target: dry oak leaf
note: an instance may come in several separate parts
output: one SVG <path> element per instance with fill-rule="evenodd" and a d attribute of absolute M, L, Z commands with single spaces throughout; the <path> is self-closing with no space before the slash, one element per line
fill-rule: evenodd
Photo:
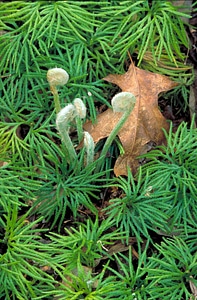
<path fill-rule="evenodd" d="M 107 81 L 116 84 L 121 88 L 123 92 L 130 92 L 134 94 L 136 98 L 136 103 L 134 108 L 129 117 L 119 132 L 118 135 L 125 151 L 124 155 L 119 156 L 114 167 L 114 172 L 116 176 L 123 175 L 127 175 L 127 168 L 130 167 L 134 174 L 139 164 L 137 158 L 138 156 L 145 153 L 149 150 L 150 144 L 160 145 L 165 140 L 162 128 L 168 130 L 169 126 L 168 122 L 163 116 L 158 107 L 158 94 L 162 92 L 167 91 L 178 85 L 178 83 L 172 81 L 166 76 L 139 69 L 132 64 L 131 64 L 128 71 L 122 75 L 111 74 L 103 79 Z M 96 125 L 89 121 L 84 125 L 84 129 L 91 134 L 95 142 L 98 142 L 99 140 L 108 136 L 121 117 L 123 113 L 114 113 L 110 108 L 98 115 Z"/>

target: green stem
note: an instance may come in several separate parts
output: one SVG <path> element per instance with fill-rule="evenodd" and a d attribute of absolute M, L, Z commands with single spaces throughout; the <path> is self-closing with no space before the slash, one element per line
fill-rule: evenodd
<path fill-rule="evenodd" d="M 86 159 L 86 165 L 87 165 L 91 164 L 94 160 L 94 141 L 92 137 L 88 132 L 84 132 L 84 144 L 86 151 L 87 154 Z"/>
<path fill-rule="evenodd" d="M 93 163 L 94 159 L 94 148 L 90 149 L 87 149 L 86 164 L 87 166 L 92 163 Z"/>
<path fill-rule="evenodd" d="M 75 119 L 77 128 L 78 142 L 80 143 L 83 138 L 83 130 L 82 121 L 80 117 L 78 116 L 76 116 Z"/>
<path fill-rule="evenodd" d="M 57 86 L 50 86 L 50 88 L 54 98 L 54 101 L 56 113 L 57 114 L 60 112 L 61 108 L 60 104 L 58 91 L 56 87 Z"/>
<path fill-rule="evenodd" d="M 132 109 L 129 109 L 125 112 L 124 113 L 116 125 L 111 132 L 107 139 L 101 152 L 100 157 L 102 157 L 102 158 L 98 163 L 95 172 L 97 172 L 101 171 L 101 167 L 109 149 L 113 141 L 124 124 L 128 118 L 130 114 L 133 109 L 133 107 L 130 108 Z"/>
<path fill-rule="evenodd" d="M 70 162 L 71 163 L 76 160 L 77 156 L 77 155 L 72 142 L 69 135 L 69 122 L 73 120 L 75 116 L 75 109 L 74 105 L 70 104 L 68 104 L 65 108 L 61 109 L 61 110 L 57 115 L 56 122 L 57 128 L 61 136 L 63 142 L 67 150 Z"/>
<path fill-rule="evenodd" d="M 59 124 L 59 128 L 58 129 L 62 139 L 62 141 L 64 144 L 67 150 L 69 156 L 69 160 L 70 162 L 74 162 L 77 158 L 77 155 L 71 140 L 67 130 L 65 130 L 65 128 L 64 123 L 60 123 L 62 124 Z"/>

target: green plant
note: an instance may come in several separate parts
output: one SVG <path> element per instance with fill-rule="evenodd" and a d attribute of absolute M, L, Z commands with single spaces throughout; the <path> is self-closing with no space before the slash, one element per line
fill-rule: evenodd
<path fill-rule="evenodd" d="M 75 111 L 79 106 L 79 97 L 86 109 L 83 117 L 95 122 L 99 112 L 111 106 L 109 100 L 120 91 L 101 79 L 111 73 L 122 74 L 128 67 L 130 54 L 139 68 L 168 75 L 182 84 L 166 97 L 185 110 L 188 106 L 188 91 L 193 79 L 189 66 L 185 65 L 189 45 L 182 17 L 190 17 L 168 1 L 74 1 L 14 1 L 1 3 L 0 22 L 0 176 L 1 193 L 0 198 L 0 298 L 13 300 L 64 299 L 84 299 L 88 300 L 115 299 L 127 300 L 146 299 L 192 299 L 191 286 L 196 287 L 196 212 L 196 143 L 196 130 L 191 126 L 188 130 L 186 124 L 182 124 L 175 135 L 171 126 L 169 134 L 165 133 L 168 144 L 144 156 L 149 161 L 140 168 L 139 172 L 135 177 L 128 170 L 128 178 L 111 178 L 115 159 L 124 150 L 116 135 L 129 112 L 124 112 L 120 122 L 107 141 L 101 140 L 95 147 L 92 139 L 82 128 L 83 123 L 80 118 L 66 125 L 66 134 L 70 126 L 69 136 L 74 155 L 69 159 L 67 146 L 62 139 L 55 124 L 54 98 L 47 82 L 47 71 L 63 67 L 69 74 L 69 80 L 57 93 L 56 82 L 51 83 L 51 90 L 55 93 L 56 113 L 62 107 L 75 105 Z M 165 240 L 159 245 L 154 244 L 155 239 L 160 240 L 163 235 L 179 237 Z M 81 143 L 84 137 L 84 147 L 74 147 Z M 136 242 L 130 247 L 131 236 Z M 64 70 L 64 83 L 68 77 Z M 182 105 L 179 98 L 184 99 Z"/>
<path fill-rule="evenodd" d="M 136 262 L 137 266 L 134 265 L 134 261 L 132 251 L 132 246 L 130 246 L 127 254 L 126 255 L 122 253 L 114 254 L 114 259 L 118 267 L 118 270 L 112 268 L 108 266 L 107 267 L 112 273 L 115 277 L 117 284 L 118 288 L 114 294 L 118 299 L 125 300 L 129 299 L 132 300 L 137 300 L 135 299 L 142 300 L 149 299 L 149 298 L 146 292 L 146 288 L 147 282 L 146 278 L 147 252 L 149 241 L 147 241 L 145 247 L 142 252 L 142 245 L 138 244 L 138 257 Z"/>
<path fill-rule="evenodd" d="M 18 121 L 14 122 L 4 121 L 0 122 L 0 143 L 1 147 L 0 154 L 2 158 L 8 156 L 9 156 L 9 154 L 16 156 L 17 153 L 21 159 L 23 160 L 23 154 L 24 150 L 29 153 L 29 146 L 23 139 L 19 137 L 18 132 L 18 130 L 22 124 L 24 124 L 22 120 Z"/>
<path fill-rule="evenodd" d="M 1 23 L 0 28 L 3 34 L 0 37 L 1 46 L 0 51 L 1 60 L 0 66 L 4 74 L 8 75 L 3 85 L 7 91 L 10 87 L 10 82 L 17 86 L 19 77 L 20 93 L 20 102 L 24 104 L 27 100 L 27 96 L 33 94 L 46 101 L 40 94 L 40 90 L 46 94 L 47 83 L 45 79 L 46 75 L 46 70 L 59 66 L 63 66 L 69 72 L 70 78 L 69 83 L 61 89 L 60 102 L 63 102 L 65 95 L 68 102 L 77 97 L 82 98 L 89 108 L 90 114 L 90 118 L 95 120 L 96 116 L 96 110 L 94 104 L 94 98 L 108 105 L 105 95 L 101 92 L 104 84 L 100 79 L 108 74 L 106 64 L 115 71 L 119 68 L 119 55 L 114 58 L 109 57 L 110 50 L 104 32 L 108 35 L 108 29 L 104 12 L 101 14 L 97 7 L 97 3 L 92 2 L 87 5 L 80 2 L 75 3 L 59 1 L 46 3 L 39 1 L 33 3 L 29 2 L 15 2 L 9 3 L 2 3 Z M 39 88 L 35 87 L 35 83 L 39 84 Z M 103 15 L 103 21 L 101 21 L 101 15 Z M 110 35 L 114 32 L 110 31 Z"/>
<path fill-rule="evenodd" d="M 117 287 L 113 276 L 105 277 L 105 268 L 97 275 L 93 274 L 92 270 L 82 265 L 78 262 L 76 270 L 70 271 L 70 269 L 64 268 L 61 272 L 57 269 L 56 271 L 59 275 L 62 281 L 60 283 L 57 287 L 55 292 L 47 292 L 45 296 L 55 295 L 55 298 L 64 300 L 65 299 L 73 300 L 78 299 L 91 300 L 114 299 L 113 296 Z"/>
<path fill-rule="evenodd" d="M 76 112 L 76 119 L 75 117 L 77 131 L 78 139 L 78 140 L 80 143 L 83 138 L 84 133 L 83 132 L 83 127 L 82 118 L 83 120 L 86 116 L 87 109 L 83 102 L 80 98 L 75 98 L 73 101 L 73 105 L 75 106 Z"/>
<path fill-rule="evenodd" d="M 170 102 L 171 107 L 179 107 L 179 110 L 177 111 L 177 115 L 181 112 L 179 111 L 187 112 L 189 103 L 190 91 L 190 87 L 194 80 L 194 74 L 191 74 L 189 71 L 188 76 L 188 78 L 180 78 L 180 75 L 178 78 L 179 85 L 172 90 L 174 91 L 170 91 L 166 93 L 163 96 L 163 98 Z M 182 97 L 184 101 L 180 101 L 180 100 Z M 192 111 L 192 115 L 194 112 L 195 111 Z M 176 119 L 176 114 L 175 117 Z"/>
<path fill-rule="evenodd" d="M 35 197 L 35 191 L 37 191 L 40 186 L 40 182 L 34 180 L 35 173 L 30 170 L 29 168 L 25 167 L 19 163 L 5 162 L 4 166 L 0 167 L 0 184 L 1 188 L 0 203 L 0 212 L 2 209 L 2 213 L 9 213 L 10 209 L 10 205 L 27 206 L 29 200 Z"/>
<path fill-rule="evenodd" d="M 58 86 L 62 86 L 66 84 L 68 82 L 69 76 L 67 72 L 61 68 L 54 68 L 47 71 L 47 79 L 49 83 L 51 92 L 52 92 L 54 99 L 56 113 L 59 113 L 61 109 L 58 92 L 57 87 Z"/>
<path fill-rule="evenodd" d="M 187 224 L 190 223 L 195 225 L 197 212 L 196 204 L 197 196 L 197 170 L 196 166 L 197 160 L 197 153 L 196 149 L 197 145 L 196 133 L 197 131 L 194 127 L 194 116 L 189 129 L 187 122 L 182 122 L 175 133 L 173 133 L 173 127 L 171 123 L 169 133 L 164 130 L 168 145 L 159 147 L 142 156 L 147 158 L 148 162 L 142 167 L 142 171 L 143 177 L 148 176 L 151 185 L 156 185 L 159 192 L 165 194 L 167 190 L 172 196 L 169 200 L 170 208 L 167 213 L 169 217 L 169 223 L 173 226 L 178 226 L 184 224 L 185 232 L 187 234 Z"/>
<path fill-rule="evenodd" d="M 107 153 L 107 152 L 113 141 L 120 130 L 127 120 L 135 106 L 136 100 L 135 96 L 132 93 L 128 92 L 123 92 L 116 94 L 112 99 L 112 105 L 114 113 L 122 113 L 122 115 L 120 119 L 114 128 L 111 132 L 106 141 L 100 155 L 104 160 Z M 96 171 L 99 171 L 102 164 L 101 160 L 99 164 L 99 161 L 97 165 Z"/>
<path fill-rule="evenodd" d="M 88 132 L 84 131 L 84 146 L 86 150 L 87 155 L 86 156 L 86 165 L 90 165 L 88 164 L 93 163 L 94 159 L 94 150 L 95 146 L 94 145 L 94 141 L 92 137 Z"/>
<path fill-rule="evenodd" d="M 72 162 L 73 161 L 75 162 L 77 158 L 77 155 L 72 142 L 69 135 L 69 129 L 71 121 L 75 118 L 76 114 L 76 110 L 73 104 L 69 104 L 62 109 L 60 111 L 57 115 L 56 122 L 57 128 L 60 134 L 65 147 L 66 147 L 68 159 L 68 161 Z"/>
<path fill-rule="evenodd" d="M 60 40 L 64 40 L 65 36 L 70 36 L 69 41 L 75 42 L 75 40 L 86 41 L 85 32 L 92 33 L 95 25 L 100 24 L 95 19 L 93 23 L 92 14 L 83 8 L 83 5 L 67 3 L 60 1 L 47 4 L 39 1 L 40 2 L 27 2 L 3 3 L 2 10 L 4 10 L 1 21 L 2 21 L 1 25 L 4 30 L 7 30 L 3 38 L 3 42 L 2 53 L 4 58 L 2 63 L 6 68 L 7 66 L 14 68 L 16 72 L 20 71 L 20 65 L 24 64 L 27 71 L 29 68 L 28 61 L 29 55 L 34 62 L 39 70 L 39 67 L 36 61 L 37 55 L 43 56 L 45 51 L 47 56 L 52 47 L 53 48 L 58 38 Z M 13 37 L 11 44 L 8 42 L 10 35 Z M 73 24 L 73 18 L 74 20 L 74 27 Z M 65 23 L 66 25 L 66 31 L 65 28 Z"/>
<path fill-rule="evenodd" d="M 159 254 L 153 254 L 153 256 L 149 258 L 149 262 L 143 270 L 147 272 L 147 277 L 146 279 L 150 282 L 146 289 L 150 296 L 148 299 L 168 299 L 183 300 L 195 299 L 195 295 L 192 295 L 190 283 L 192 283 L 197 287 L 197 252 L 191 248 L 181 239 L 177 237 L 173 239 L 168 238 L 164 240 L 160 245 L 155 245 L 156 249 L 158 250 Z"/>
<path fill-rule="evenodd" d="M 141 63 L 144 56 L 147 51 L 151 51 L 154 62 L 157 66 L 157 60 L 159 61 L 162 54 L 165 51 L 169 59 L 174 62 L 175 66 L 177 66 L 177 57 L 183 61 L 184 61 L 185 57 L 180 49 L 180 45 L 184 45 L 188 50 L 189 44 L 183 22 L 180 17 L 185 17 L 190 18 L 190 15 L 184 12 L 180 12 L 172 3 L 165 1 L 154 1 L 150 4 L 148 0 L 144 1 L 138 0 L 140 1 L 123 1 L 122 5 L 113 6 L 116 18 L 121 18 L 116 32 L 114 36 L 114 40 L 118 40 L 113 49 L 115 51 L 120 51 L 124 58 L 127 50 L 132 52 L 135 51 L 138 53 L 139 64 Z"/>
<path fill-rule="evenodd" d="M 180 232 L 179 236 L 187 245 L 191 250 L 192 248 L 193 254 L 197 249 L 196 239 L 197 223 L 194 224 L 193 221 L 191 224 L 188 220 L 187 227 L 187 234 L 185 234 L 185 230 L 183 226 L 182 224 L 182 231 L 180 227 Z"/>
<path fill-rule="evenodd" d="M 58 224 L 58 228 L 60 228 L 65 218 L 67 211 L 71 211 L 75 220 L 77 218 L 79 207 L 84 207 L 90 210 L 93 214 L 97 214 L 97 210 L 93 202 L 93 199 L 98 199 L 98 193 L 100 189 L 106 182 L 105 175 L 106 171 L 96 173 L 94 172 L 97 162 L 96 161 L 84 167 L 84 156 L 82 152 L 79 153 L 78 166 L 78 172 L 76 175 L 75 164 L 73 170 L 73 164 L 69 166 L 67 159 L 62 151 L 60 158 L 51 156 L 50 159 L 51 164 L 46 167 L 40 167 L 41 172 L 40 179 L 43 183 L 37 192 L 37 199 L 34 204 L 36 212 L 44 216 L 47 221 L 51 220 L 51 229 L 56 224 Z"/>
<path fill-rule="evenodd" d="M 149 181 L 149 177 L 147 175 L 143 183 L 142 176 L 142 172 L 140 168 L 139 174 L 135 182 L 135 180 L 130 170 L 128 170 L 128 178 L 126 179 L 122 177 L 116 179 L 114 183 L 109 186 L 115 186 L 119 188 L 121 192 L 121 196 L 113 199 L 109 201 L 110 204 L 105 210 L 109 216 L 109 219 L 113 220 L 114 224 L 122 231 L 126 231 L 126 240 L 128 244 L 129 236 L 135 235 L 140 242 L 143 236 L 150 238 L 149 230 L 156 231 L 157 233 L 158 229 L 169 230 L 167 225 L 167 221 L 168 217 L 167 212 L 171 207 L 168 202 L 172 199 L 172 195 L 166 190 L 164 195 L 164 193 L 159 191 L 157 184 L 153 185 L 153 183 Z"/>
<path fill-rule="evenodd" d="M 107 255 L 108 247 L 114 243 L 114 241 L 124 238 L 124 232 L 120 232 L 120 229 L 110 230 L 113 224 L 112 220 L 107 219 L 100 222 L 96 216 L 95 222 L 89 219 L 84 223 L 78 223 L 73 227 L 65 228 L 66 235 L 62 235 L 51 232 L 49 236 L 48 236 L 52 242 L 51 247 L 51 253 L 55 255 L 54 261 L 61 265 L 66 264 L 68 269 L 72 270 L 76 268 L 78 262 L 82 265 L 89 267 L 95 267 L 99 263 L 102 256 Z"/>
<path fill-rule="evenodd" d="M 99 299 L 113 299 L 113 295 L 116 294 L 115 290 L 117 289 L 115 279 L 111 276 L 105 276 L 106 264 L 103 269 L 98 275 L 94 272 L 94 268 L 99 264 L 105 254 L 110 260 L 111 256 L 108 253 L 108 248 L 117 240 L 124 238 L 124 234 L 118 230 L 111 230 L 112 222 L 108 219 L 99 222 L 98 217 L 97 216 L 94 222 L 89 219 L 86 222 L 74 224 L 75 226 L 65 228 L 65 235 L 53 233 L 53 232 L 47 235 L 48 239 L 52 242 L 49 245 L 49 251 L 53 259 L 53 264 L 55 267 L 55 272 L 60 276 L 61 281 L 53 295 L 60 297 L 60 299 Z M 46 294 L 51 296 L 51 291 Z"/>
<path fill-rule="evenodd" d="M 0 288 L 0 297 L 6 299 L 33 299 L 41 295 L 48 288 L 54 288 L 55 281 L 52 276 L 43 271 L 41 267 L 50 266 L 50 254 L 43 250 L 43 244 L 40 235 L 43 230 L 35 228 L 41 220 L 41 218 L 33 222 L 29 222 L 27 218 L 28 212 L 19 217 L 18 214 L 18 206 L 14 204 L 15 205 L 9 205 L 9 211 L 0 218 L 0 243 L 1 247 L 0 262 L 0 279 L 1 283 Z"/>
<path fill-rule="evenodd" d="M 36 97 L 30 93 L 26 95 L 26 100 L 21 101 L 20 95 L 24 92 L 20 89 L 23 82 L 19 84 L 11 84 L 7 92 L 4 87 L 0 103 L 1 110 L 0 135 L 0 156 L 1 160 L 5 159 L 7 161 L 12 160 L 24 162 L 24 166 L 28 166 L 33 167 L 35 163 L 39 160 L 41 164 L 44 164 L 44 156 L 59 151 L 59 146 L 53 141 L 60 137 L 53 130 L 55 121 L 54 118 L 54 113 L 51 112 L 48 106 L 49 104 L 46 100 L 42 99 L 42 94 L 47 95 L 45 91 L 45 94 L 42 87 L 39 94 L 40 85 L 35 87 L 37 91 Z"/>
<path fill-rule="evenodd" d="M 77 126 L 77 130 L 79 143 L 83 135 L 82 121 L 80 119 L 85 118 L 86 114 L 86 108 L 83 102 L 80 98 L 76 98 L 75 100 L 74 98 L 73 104 L 69 104 L 59 111 L 56 118 L 56 122 L 57 128 L 60 134 L 65 147 L 66 147 L 67 153 L 66 153 L 68 161 L 73 162 L 71 161 L 75 162 L 77 158 L 77 155 L 72 142 L 69 135 L 69 130 L 72 122 L 74 118 L 75 119 Z"/>
<path fill-rule="evenodd" d="M 117 135 L 114 140 L 108 150 L 106 157 L 102 159 L 102 163 L 100 167 L 101 170 L 113 170 L 115 160 L 119 155 L 120 154 L 124 154 L 124 150 L 122 144 L 119 139 Z M 95 158 L 98 154 L 96 153 L 101 153 L 106 141 L 106 139 L 101 139 L 95 146 Z M 111 179 L 111 173 L 107 173 L 106 176 L 109 176 Z"/>

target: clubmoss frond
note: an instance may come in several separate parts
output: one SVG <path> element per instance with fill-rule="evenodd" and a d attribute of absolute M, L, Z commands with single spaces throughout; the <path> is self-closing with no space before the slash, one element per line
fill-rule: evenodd
<path fill-rule="evenodd" d="M 164 231 L 169 230 L 167 222 L 168 218 L 167 212 L 170 208 L 170 204 L 168 202 L 172 197 L 170 193 L 166 191 L 164 198 L 163 192 L 160 192 L 156 184 L 153 185 L 148 179 L 148 175 L 144 184 L 142 178 L 142 173 L 141 168 L 136 182 L 130 170 L 128 170 L 128 179 L 122 178 L 117 178 L 113 186 L 119 187 L 122 192 L 122 197 L 116 198 L 110 200 L 110 205 L 105 209 L 110 219 L 114 220 L 114 224 L 117 228 L 121 228 L 121 230 L 126 232 L 126 238 L 127 244 L 130 236 L 135 235 L 140 241 L 143 235 L 149 239 L 149 230 L 157 231 L 159 228 L 163 228 Z"/>
<path fill-rule="evenodd" d="M 183 223 L 187 233 L 187 222 L 196 224 L 196 218 L 197 212 L 196 208 L 197 190 L 197 170 L 196 166 L 197 160 L 197 153 L 196 149 L 197 145 L 196 132 L 196 128 L 194 128 L 194 116 L 189 129 L 188 130 L 188 125 L 185 121 L 180 125 L 175 133 L 173 133 L 172 123 L 168 134 L 164 129 L 164 131 L 167 141 L 167 146 L 162 146 L 157 149 L 150 152 L 143 156 L 147 158 L 150 161 L 142 167 L 143 176 L 148 173 L 149 180 L 152 185 L 157 185 L 158 190 L 165 195 L 167 190 L 172 194 L 172 198 L 169 202 L 171 207 L 168 213 L 172 223 L 179 227 Z"/>
<path fill-rule="evenodd" d="M 177 300 L 182 299 L 192 299 L 192 294 L 189 285 L 190 280 L 196 286 L 197 263 L 197 253 L 193 253 L 191 250 L 183 240 L 179 238 L 172 239 L 165 239 L 160 245 L 156 245 L 156 249 L 159 251 L 159 255 L 151 257 L 149 262 L 144 270 L 148 271 L 147 279 L 150 283 L 147 288 L 147 291 L 152 299 L 156 299 L 160 298 L 167 299 L 168 297 L 172 297 Z"/>

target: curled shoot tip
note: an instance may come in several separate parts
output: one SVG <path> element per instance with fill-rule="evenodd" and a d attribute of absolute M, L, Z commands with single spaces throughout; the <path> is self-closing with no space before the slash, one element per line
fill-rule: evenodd
<path fill-rule="evenodd" d="M 113 97 L 111 102 L 112 102 L 113 111 L 116 112 L 123 112 L 123 113 L 127 111 L 128 110 L 132 110 L 134 108 L 136 101 L 136 99 L 134 95 L 130 92 L 120 92 Z"/>
<path fill-rule="evenodd" d="M 86 151 L 87 155 L 86 160 L 86 165 L 88 165 L 94 161 L 94 141 L 92 137 L 88 132 L 84 131 L 84 144 Z"/>
<path fill-rule="evenodd" d="M 82 119 L 86 117 L 86 110 L 87 110 L 85 105 L 81 99 L 79 98 L 75 98 L 73 102 L 74 105 L 76 109 L 77 113 L 78 116 Z"/>
<path fill-rule="evenodd" d="M 71 121 L 75 118 L 76 114 L 76 110 L 74 105 L 72 104 L 68 104 L 62 109 L 60 111 L 57 115 L 56 120 L 57 129 L 59 130 L 60 127 L 64 126 L 64 130 L 68 130 L 69 125 L 70 121 Z"/>
<path fill-rule="evenodd" d="M 101 155 L 102 159 L 100 161 L 97 165 L 96 170 L 96 172 L 100 171 L 102 164 L 105 159 L 108 150 L 116 136 L 119 132 L 125 123 L 128 119 L 134 107 L 136 102 L 136 98 L 135 97 L 132 93 L 128 92 L 122 92 L 115 95 L 112 100 L 112 105 L 114 113 L 118 112 L 122 112 L 123 113 L 121 117 L 118 122 L 113 129 L 107 139 L 102 150 Z"/>
<path fill-rule="evenodd" d="M 49 69 L 47 73 L 47 79 L 50 85 L 51 86 L 55 86 L 55 87 L 60 85 L 61 86 L 65 85 L 68 81 L 69 80 L 69 76 L 67 72 L 64 69 L 60 68 L 52 68 L 54 69 Z"/>

